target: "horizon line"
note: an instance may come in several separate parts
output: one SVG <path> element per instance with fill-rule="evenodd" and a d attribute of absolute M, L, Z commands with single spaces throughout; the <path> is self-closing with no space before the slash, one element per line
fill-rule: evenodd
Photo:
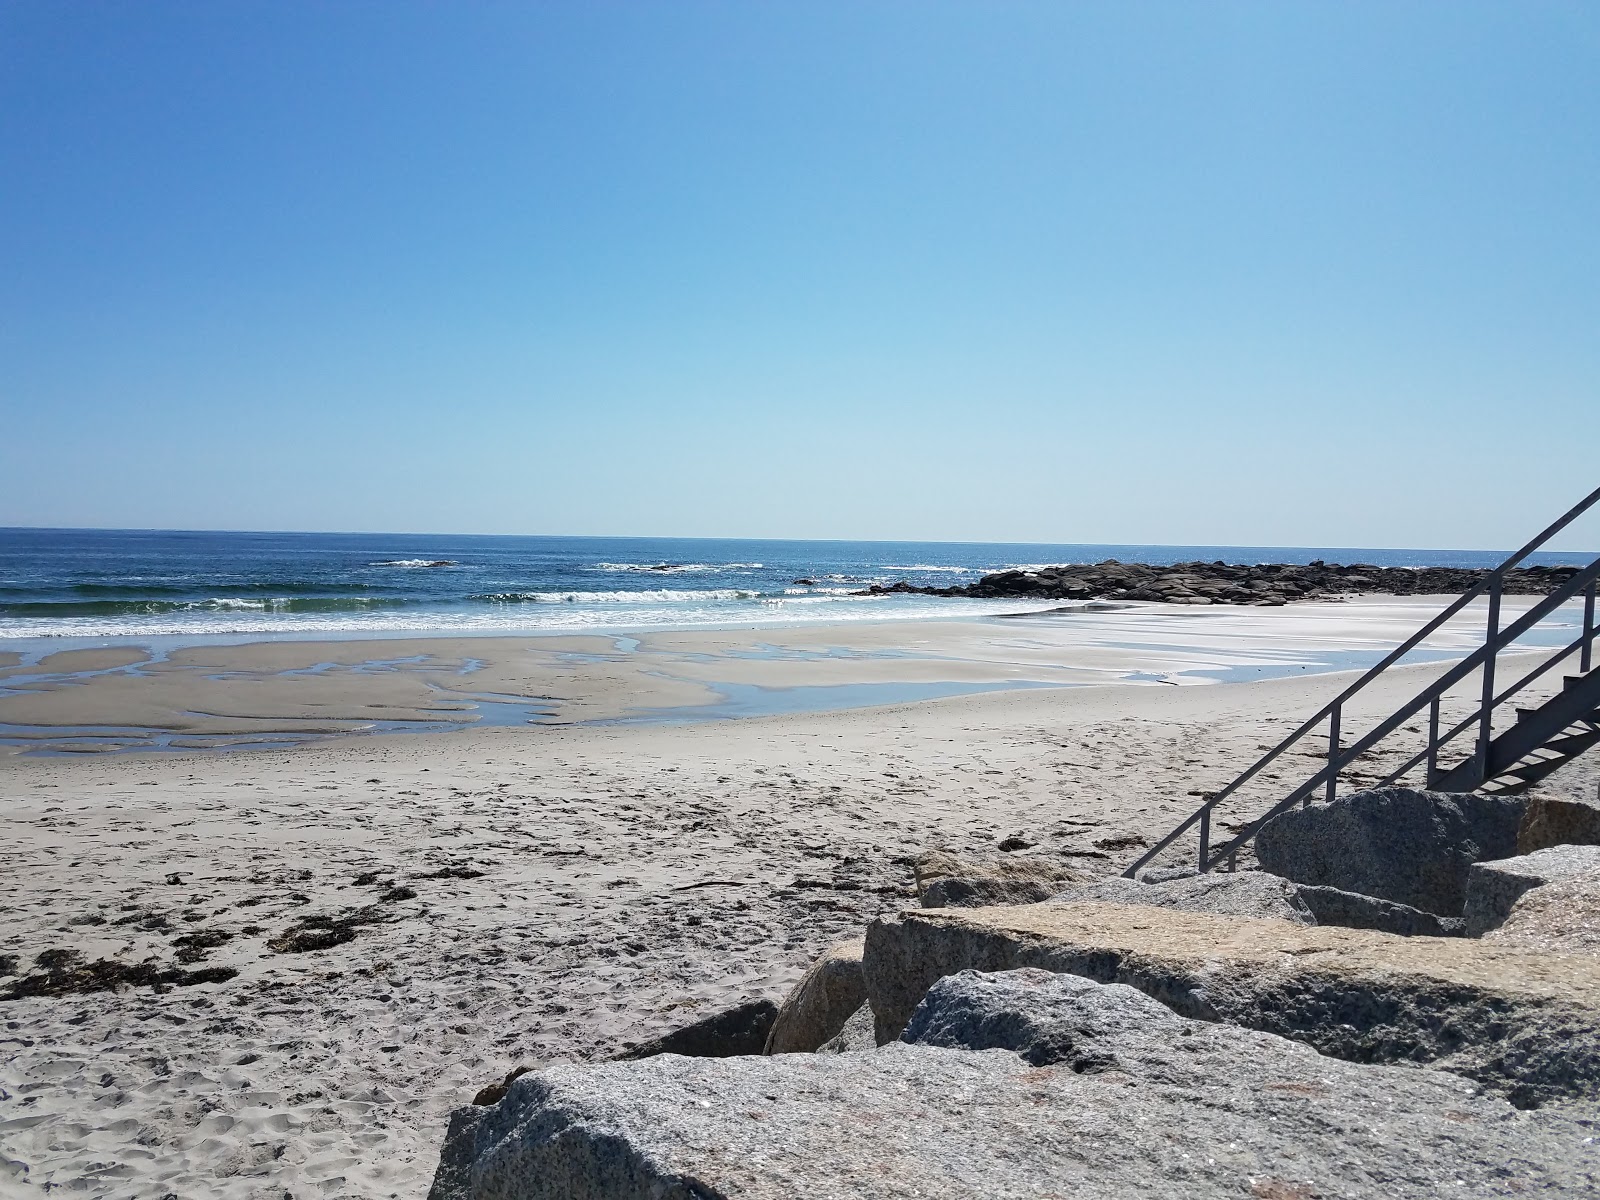
<path fill-rule="evenodd" d="M 437 533 L 371 530 L 323 530 L 143 527 L 59 525 L 0 526 L 0 532 L 49 532 L 214 534 L 420 538 L 478 538 L 592 540 L 743 542 L 946 545 L 951 546 L 996 546 L 1105 547 L 1179 549 L 1330 550 L 1380 550 L 1390 552 L 1455 553 L 1514 553 L 1512 548 L 1492 548 L 1265 543 L 1068 542 L 905 538 L 821 538 L 630 534 L 473 533 L 459 532 Z M 1600 556 L 1600 551 L 1546 548 L 1533 553 Z"/>

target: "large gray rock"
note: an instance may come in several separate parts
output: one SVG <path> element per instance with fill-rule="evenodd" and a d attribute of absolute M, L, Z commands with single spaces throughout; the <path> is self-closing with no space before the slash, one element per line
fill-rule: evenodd
<path fill-rule="evenodd" d="M 877 1049 L 875 1019 L 869 1004 L 863 1003 L 859 1009 L 848 1018 L 838 1034 L 818 1048 L 818 1053 L 845 1053 Z"/>
<path fill-rule="evenodd" d="M 1066 884 L 1082 879 L 1084 875 L 1068 866 L 1046 858 L 1002 853 L 980 856 L 934 848 L 918 855 L 914 870 L 919 902 L 926 908 L 985 906 L 1034 903 L 1048 898 Z"/>
<path fill-rule="evenodd" d="M 1517 853 L 1523 855 L 1557 845 L 1587 845 L 1600 844 L 1600 797 L 1551 794 L 1535 794 L 1527 797 L 1525 811 L 1518 830 Z"/>
<path fill-rule="evenodd" d="M 1375 932 L 1102 903 L 1051 904 L 987 909 L 908 910 L 873 921 L 867 933 L 863 970 L 880 1044 L 898 1037 L 926 992 L 937 980 L 965 969 L 996 971 L 1032 966 L 1135 987 L 1186 1017 L 1234 1024 L 1307 1042 L 1328 1055 L 1358 1062 L 1432 1063 L 1499 1090 L 1521 1107 L 1586 1093 L 1600 1086 L 1600 960 L 1566 955 L 1546 955 L 1464 938 L 1399 938 Z"/>
<path fill-rule="evenodd" d="M 1508 917 L 1499 927 L 1484 935 L 1484 940 L 1500 946 L 1511 946 L 1548 953 L 1600 955 L 1600 875 L 1587 875 L 1554 881 L 1526 893 L 1514 904 Z"/>
<path fill-rule="evenodd" d="M 1464 914 L 1468 936 L 1478 937 L 1501 926 L 1526 892 L 1553 882 L 1600 875 L 1600 846 L 1578 845 L 1558 845 L 1526 854 L 1474 864 L 1469 872 Z"/>
<path fill-rule="evenodd" d="M 1332 804 L 1319 802 L 1283 813 L 1259 830 L 1254 845 L 1261 868 L 1295 881 L 1378 897 L 1442 916 L 1460 916 L 1464 904 L 1468 869 L 1473 862 L 1515 855 L 1523 802 L 1515 797 L 1430 792 L 1395 787 L 1341 794 Z"/>
<path fill-rule="evenodd" d="M 1296 886 L 1297 895 L 1315 919 L 1316 924 L 1371 930 L 1402 936 L 1464 936 L 1466 923 L 1460 917 L 1444 917 L 1402 904 L 1331 887 L 1301 884 Z"/>
<path fill-rule="evenodd" d="M 614 1056 L 618 1060 L 640 1059 L 662 1054 L 673 1054 L 697 1057 L 727 1057 L 762 1053 L 774 1024 L 779 1007 L 770 998 L 744 1002 L 707 1016 L 652 1040 L 629 1048 Z"/>
<path fill-rule="evenodd" d="M 840 1032 L 849 1018 L 867 1002 L 861 971 L 863 939 L 858 937 L 832 946 L 815 961 L 779 1008 L 765 1046 L 766 1054 L 813 1052 Z"/>
<path fill-rule="evenodd" d="M 1154 1011 L 1126 988 L 1105 995 L 1059 995 L 1047 1024 L 1072 1046 L 1069 1056 L 1035 1065 L 1012 1053 L 896 1044 L 870 1054 L 799 1055 L 711 1060 L 664 1056 L 636 1063 L 557 1067 L 521 1078 L 500 1106 L 453 1116 L 431 1200 L 792 1200 L 796 1197 L 924 1198 L 1083 1196 L 1104 1200 L 1285 1198 L 1335 1194 L 1356 1200 L 1403 1197 L 1588 1194 L 1599 1184 L 1596 1148 L 1564 1113 L 1524 1114 L 1443 1073 L 1332 1063 L 1303 1046 L 1258 1034 L 1206 1027 Z M 929 1038 L 950 1038 L 960 1021 L 929 1020 Z"/>
<path fill-rule="evenodd" d="M 1035 903 L 1050 898 L 1058 886 L 1056 882 L 986 876 L 963 876 L 937 878 L 919 890 L 919 901 L 924 908 L 965 907 L 986 907 L 998 905 Z"/>
<path fill-rule="evenodd" d="M 1264 871 L 1198 873 L 1161 882 L 1133 880 L 1118 876 L 1070 886 L 1051 898 L 1059 902 L 1101 901 L 1225 915 L 1281 919 L 1303 924 L 1316 924 L 1314 916 L 1299 896 L 1297 885 Z"/>

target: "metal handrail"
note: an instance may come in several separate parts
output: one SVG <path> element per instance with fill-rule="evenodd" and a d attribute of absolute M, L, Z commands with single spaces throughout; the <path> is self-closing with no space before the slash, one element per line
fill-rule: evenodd
<path fill-rule="evenodd" d="M 1592 619 L 1586 623 L 1585 631 L 1565 647 L 1548 656 L 1530 673 L 1498 695 L 1493 702 L 1493 707 L 1499 707 L 1530 684 L 1576 653 L 1580 653 L 1593 640 Z M 1382 787 L 1390 785 L 1422 763 L 1424 759 L 1436 754 L 1437 750 L 1479 721 L 1481 714 L 1477 708 L 1472 713 L 1443 735 L 1438 735 L 1436 723 L 1430 731 L 1429 744 L 1400 767 L 1381 780 L 1377 786 Z M 1432 785 L 1434 774 L 1430 769 L 1428 783 Z"/>
<path fill-rule="evenodd" d="M 1600 576 L 1600 558 L 1581 573 L 1583 581 L 1570 592 L 1564 587 L 1507 629 L 1504 640 L 1488 644 L 1441 677 L 1350 747 L 1330 757 L 1328 764 L 1272 808 L 1239 831 L 1231 841 L 1212 854 L 1202 845 L 1200 865 L 1203 871 L 1232 856 L 1269 820 L 1308 797 L 1320 786 L 1327 785 L 1330 800 L 1338 775 L 1355 759 L 1393 732 L 1432 701 L 1483 665 L 1493 662 L 1494 655 Z M 1478 754 L 1486 750 L 1486 740 L 1480 739 Z M 1482 719 L 1480 710 L 1474 713 L 1474 720 Z"/>
<path fill-rule="evenodd" d="M 1600 557 L 1504 630 L 1497 639 L 1486 644 L 1451 669 L 1350 747 L 1339 749 L 1337 725 L 1331 730 L 1329 763 L 1272 808 L 1244 827 L 1214 855 L 1209 850 L 1209 815 L 1226 794 L 1226 790 L 1207 799 L 1192 817 L 1127 870 L 1130 875 L 1198 821 L 1201 827 L 1200 870 L 1205 871 L 1234 854 L 1267 821 L 1306 798 L 1320 786 L 1327 786 L 1330 800 L 1338 775 L 1353 761 L 1420 711 L 1423 706 L 1471 674 L 1578 592 L 1600 578 Z"/>
<path fill-rule="evenodd" d="M 1421 706 L 1481 666 L 1485 672 L 1483 706 L 1473 715 L 1483 729 L 1478 753 L 1486 755 L 1495 700 L 1493 686 L 1493 665 L 1498 652 L 1584 588 L 1589 587 L 1584 620 L 1585 636 L 1593 640 L 1594 580 L 1600 573 L 1600 559 L 1581 570 L 1510 626 L 1499 628 L 1499 602 L 1505 574 L 1600 501 L 1598 487 L 1474 585 L 1218 792 L 1212 794 L 1187 818 L 1122 872 L 1130 878 L 1196 824 L 1200 826 L 1199 868 L 1202 872 L 1231 855 L 1266 821 L 1325 783 L 1331 801 L 1342 768 L 1417 712 Z M 1485 644 L 1404 708 L 1347 750 L 1340 747 L 1339 726 L 1343 705 L 1486 591 L 1490 594 L 1489 629 Z M 1211 811 L 1327 719 L 1330 725 L 1328 765 L 1263 816 L 1251 822 L 1213 857 L 1209 853 Z M 1583 640 L 1584 670 L 1588 670 L 1589 642 Z"/>

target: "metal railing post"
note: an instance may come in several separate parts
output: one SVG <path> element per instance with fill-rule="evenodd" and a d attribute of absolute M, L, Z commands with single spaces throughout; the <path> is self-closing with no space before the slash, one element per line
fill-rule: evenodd
<path fill-rule="evenodd" d="M 1217 803 L 1230 797 L 1318 727 L 1325 716 L 1337 723 L 1336 709 L 1464 611 L 1478 596 L 1489 594 L 1488 633 L 1485 644 L 1434 681 L 1426 689 L 1352 743 L 1352 762 L 1430 703 L 1430 743 L 1384 782 L 1392 782 L 1426 759 L 1431 787 L 1448 777 L 1461 777 L 1470 764 L 1486 777 L 1495 706 L 1574 653 L 1580 653 L 1585 674 L 1594 668 L 1593 644 L 1600 630 L 1592 621 L 1600 579 L 1600 559 L 1577 569 L 1502 631 L 1499 611 L 1505 575 L 1600 501 L 1600 488 L 1595 489 L 1388 653 L 1325 706 L 1253 762 L 1124 869 L 1122 876 L 1130 879 L 1197 825 L 1201 825 L 1201 869 L 1210 855 L 1210 811 Z M 1585 590 L 1585 624 L 1581 637 L 1497 698 L 1493 692 L 1498 652 Z M 1301 800 L 1306 805 L 1319 784 L 1327 784 L 1327 796 L 1334 797 L 1342 765 L 1337 736 L 1332 736 L 1328 763 L 1261 816 L 1243 823 L 1221 848 L 1218 859 L 1235 867 L 1238 848 L 1252 839 L 1264 823 Z M 1483 704 L 1440 737 L 1440 698 L 1481 668 L 1485 674 Z M 1479 725 L 1478 746 L 1473 756 L 1452 771 L 1440 772 L 1438 758 L 1446 743 L 1470 730 L 1475 722 Z"/>
<path fill-rule="evenodd" d="M 1438 776 L 1438 744 L 1441 706 L 1440 698 L 1436 695 L 1432 700 L 1430 706 L 1426 769 L 1426 788 L 1431 789 Z"/>
<path fill-rule="evenodd" d="M 1486 631 L 1486 652 L 1483 665 L 1483 687 L 1479 737 L 1476 755 L 1477 765 L 1477 781 L 1480 786 L 1487 778 L 1489 766 L 1489 753 L 1492 736 L 1495 669 L 1498 651 L 1500 601 L 1502 592 L 1502 577 L 1496 573 L 1489 591 L 1489 606 Z"/>
<path fill-rule="evenodd" d="M 1591 582 L 1585 591 L 1583 623 L 1583 635 L 1580 668 L 1581 673 L 1589 673 L 1592 663 L 1592 653 L 1595 631 L 1594 622 L 1597 590 L 1595 582 Z"/>
<path fill-rule="evenodd" d="M 1340 728 L 1342 705 L 1335 705 L 1330 715 L 1329 747 L 1328 752 L 1329 775 L 1326 784 L 1325 799 L 1328 804 L 1335 800 L 1339 770 L 1338 759 L 1340 748 Z M 1309 805 L 1309 794 L 1305 802 Z"/>

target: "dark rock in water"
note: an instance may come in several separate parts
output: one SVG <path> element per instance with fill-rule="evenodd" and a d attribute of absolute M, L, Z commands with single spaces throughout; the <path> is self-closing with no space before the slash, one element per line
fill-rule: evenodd
<path fill-rule="evenodd" d="M 615 1061 L 637 1060 L 663 1054 L 672 1054 L 702 1058 L 717 1058 L 762 1054 L 778 1012 L 778 1005 L 768 998 L 739 1004 L 613 1056 Z"/>
<path fill-rule="evenodd" d="M 1466 932 L 1465 923 L 1460 917 L 1443 917 L 1406 905 L 1332 887 L 1302 884 L 1297 886 L 1299 898 L 1314 916 L 1317 924 L 1378 931 L 1403 936 L 1463 936 Z"/>
<path fill-rule="evenodd" d="M 1113 1200 L 1304 1200 L 1319 1196 L 1359 1200 L 1488 1195 L 1577 1196 L 1600 1187 L 1591 1126 L 1565 1112 L 1520 1113 L 1457 1077 L 1421 1068 L 1375 1067 L 1326 1059 L 1302 1044 L 1260 1033 L 1180 1019 L 1134 991 L 1027 972 L 949 980 L 926 999 L 923 1044 L 896 1043 L 873 1052 L 710 1060 L 661 1057 L 642 1062 L 560 1066 L 520 1078 L 497 1107 L 462 1109 L 452 1115 L 429 1200 L 787 1200 L 828 1197 L 940 1200 L 1069 1196 Z"/>
<path fill-rule="evenodd" d="M 1165 566 L 1109 561 L 1100 563 L 1051 566 L 1035 571 L 1008 570 L 986 575 L 970 586 L 920 587 L 903 580 L 890 585 L 873 585 L 859 595 L 914 593 L 941 596 L 1082 600 L 1106 598 L 1186 604 L 1241 604 L 1275 606 L 1294 600 L 1362 593 L 1406 595 L 1457 594 L 1485 580 L 1487 570 L 1455 568 L 1382 568 L 1366 564 L 1237 564 L 1192 562 Z M 1574 575 L 1574 567 L 1528 567 L 1507 571 L 1503 587 L 1507 594 L 1545 595 Z"/>
<path fill-rule="evenodd" d="M 1296 884 L 1264 872 L 1227 873 L 1191 874 L 1164 882 L 1150 882 L 1117 876 L 1071 886 L 1051 897 L 1058 902 L 1098 901 L 1233 916 L 1284 920 L 1306 925 L 1317 923 L 1299 896 Z"/>
<path fill-rule="evenodd" d="M 1592 877 L 1600 884 L 1600 846 L 1578 845 L 1559 845 L 1523 855 L 1476 863 L 1470 868 L 1464 912 L 1467 936 L 1478 937 L 1503 925 L 1525 893 L 1553 882 Z"/>
<path fill-rule="evenodd" d="M 813 587 L 816 586 L 815 581 L 808 578 L 798 578 L 791 581 L 793 585 Z"/>
<path fill-rule="evenodd" d="M 1355 1062 L 1426 1063 L 1472 1079 L 1524 1107 L 1600 1092 L 1600 959 L 1538 952 L 1465 938 L 1404 938 L 1376 932 L 1104 903 L 1051 903 L 1009 908 L 909 910 L 876 919 L 868 928 L 862 971 L 881 1043 L 898 1037 L 932 984 L 964 969 L 996 971 L 1032 966 L 1135 987 L 1183 1016 L 1236 1025 L 1306 1042 L 1325 1054 Z"/>
<path fill-rule="evenodd" d="M 1330 804 L 1321 801 L 1285 812 L 1263 826 L 1256 836 L 1256 855 L 1263 869 L 1298 882 L 1373 896 L 1443 916 L 1460 916 L 1465 901 L 1468 870 L 1473 862 L 1514 856 L 1524 801 L 1515 797 L 1431 792 L 1393 787 L 1341 794 Z"/>

